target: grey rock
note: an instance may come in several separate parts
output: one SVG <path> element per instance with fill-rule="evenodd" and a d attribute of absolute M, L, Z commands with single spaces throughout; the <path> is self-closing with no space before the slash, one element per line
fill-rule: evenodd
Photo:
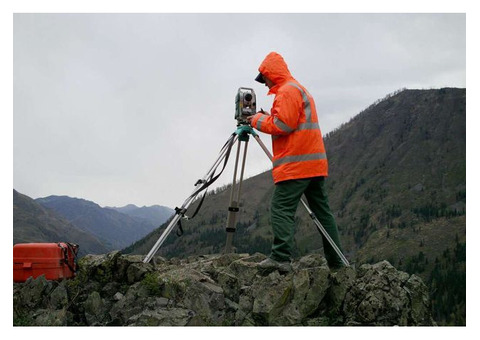
<path fill-rule="evenodd" d="M 282 274 L 281 276 L 278 271 L 274 271 L 267 276 L 260 277 L 252 286 L 253 299 L 252 318 L 260 325 L 280 325 L 284 319 L 282 316 L 282 312 L 289 303 L 292 297 L 293 283 L 293 275 L 288 275 L 284 281 Z"/>
<path fill-rule="evenodd" d="M 238 302 L 239 296 L 239 282 L 236 276 L 225 271 L 219 271 L 217 275 L 217 281 L 220 286 L 223 289 L 225 297 L 233 301 L 234 301 Z"/>
<path fill-rule="evenodd" d="M 45 276 L 41 275 L 35 279 L 30 276 L 22 286 L 22 289 L 18 291 L 19 296 L 19 302 L 26 307 L 31 308 L 42 305 L 45 299 L 49 294 L 52 291 L 54 283 L 50 281 L 46 280 Z"/>
<path fill-rule="evenodd" d="M 431 315 L 428 289 L 420 278 L 397 270 L 387 260 L 371 265 L 364 265 L 357 269 L 346 267 L 334 272 L 330 271 L 324 258 L 316 253 L 306 256 L 292 263 L 293 271 L 287 274 L 280 273 L 276 270 L 267 274 L 259 272 L 258 264 L 267 257 L 262 254 L 249 254 L 207 255 L 196 258 L 167 260 L 163 259 L 155 266 L 143 263 L 141 256 L 122 255 L 118 251 L 103 255 L 89 255 L 80 260 L 81 269 L 75 279 L 60 282 L 48 281 L 43 277 L 28 280 L 24 283 L 14 284 L 13 311 L 15 325 L 55 326 L 59 325 L 122 326 L 197 326 L 226 325 L 249 326 L 398 325 L 435 325 Z"/>
<path fill-rule="evenodd" d="M 131 284 L 138 281 L 142 280 L 144 276 L 148 273 L 152 272 L 155 268 L 149 263 L 144 263 L 139 259 L 134 258 L 130 258 L 130 260 L 136 261 L 140 261 L 138 262 L 130 262 L 129 266 L 127 267 L 126 274 L 126 279 L 128 284 Z"/>
<path fill-rule="evenodd" d="M 186 309 L 173 308 L 171 309 L 145 310 L 129 318 L 126 323 L 127 325 L 136 326 L 169 326 L 173 325 L 180 326 L 186 326 L 194 314 L 190 311 Z"/>
<path fill-rule="evenodd" d="M 422 303 L 417 303 L 428 296 L 427 292 L 422 287 L 418 286 L 412 290 L 404 288 L 410 277 L 407 273 L 398 271 L 386 261 L 372 265 L 364 265 L 359 269 L 357 279 L 345 296 L 344 307 L 345 320 L 347 325 L 354 325 L 358 324 L 367 325 L 406 325 L 417 324 L 418 320 L 412 320 L 412 298 L 420 308 L 414 313 L 418 318 L 424 320 L 423 312 L 429 315 L 427 306 Z"/>
<path fill-rule="evenodd" d="M 411 323 L 422 326 L 435 324 L 435 322 L 430 314 L 431 306 L 428 292 L 428 288 L 419 277 L 415 275 L 411 275 L 404 287 L 407 292 L 410 299 L 411 307 L 411 311 L 410 315 L 411 319 Z"/>
<path fill-rule="evenodd" d="M 34 317 L 34 326 L 67 326 L 67 312 L 65 309 L 55 310 L 45 309 L 37 310 L 33 317 Z"/>
<path fill-rule="evenodd" d="M 98 292 L 94 291 L 88 297 L 84 304 L 85 316 L 88 325 L 93 326 L 101 325 L 104 320 L 106 316 L 106 308 L 105 304 L 103 300 Z"/>
<path fill-rule="evenodd" d="M 68 295 L 67 290 L 65 286 L 65 281 L 63 281 L 51 292 L 50 297 L 50 302 L 51 306 L 55 309 L 61 309 L 67 306 L 68 304 Z"/>
<path fill-rule="evenodd" d="M 124 295 L 122 293 L 118 292 L 113 296 L 113 300 L 115 301 L 119 301 L 123 299 L 124 297 Z"/>

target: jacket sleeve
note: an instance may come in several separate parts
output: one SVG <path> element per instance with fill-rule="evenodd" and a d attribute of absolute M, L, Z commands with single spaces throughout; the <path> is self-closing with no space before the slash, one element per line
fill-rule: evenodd
<path fill-rule="evenodd" d="M 271 115 L 266 115 L 261 113 L 257 113 L 252 120 L 251 125 L 258 130 L 265 133 L 273 135 L 287 135 L 293 132 L 297 128 L 300 114 L 302 108 L 295 96 L 288 92 L 286 93 L 278 94 L 275 98 L 271 111 Z"/>

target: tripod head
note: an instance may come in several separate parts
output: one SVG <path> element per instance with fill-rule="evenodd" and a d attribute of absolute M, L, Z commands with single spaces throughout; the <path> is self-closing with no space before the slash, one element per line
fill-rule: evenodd
<path fill-rule="evenodd" d="M 238 126 L 237 124 L 237 129 L 235 132 L 236 135 L 238 135 L 238 139 L 241 141 L 247 141 L 249 140 L 249 136 L 250 134 L 254 136 L 255 137 L 259 135 L 253 130 L 253 128 L 249 125 L 243 124 L 239 124 Z"/>

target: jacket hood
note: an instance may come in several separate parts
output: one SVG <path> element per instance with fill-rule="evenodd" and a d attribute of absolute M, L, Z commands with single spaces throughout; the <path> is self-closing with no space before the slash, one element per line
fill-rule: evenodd
<path fill-rule="evenodd" d="M 261 64 L 258 70 L 264 75 L 274 82 L 276 86 L 283 83 L 288 80 L 293 78 L 290 72 L 286 63 L 281 55 L 275 52 L 270 52 L 265 58 Z"/>

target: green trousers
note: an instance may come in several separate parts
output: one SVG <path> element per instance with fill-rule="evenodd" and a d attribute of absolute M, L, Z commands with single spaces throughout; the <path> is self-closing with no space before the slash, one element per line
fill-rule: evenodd
<path fill-rule="evenodd" d="M 271 220 L 274 238 L 270 257 L 277 261 L 290 261 L 294 244 L 295 220 L 295 216 L 298 205 L 303 194 L 305 194 L 310 208 L 316 216 L 336 245 L 341 249 L 338 231 L 335 219 L 330 209 L 327 194 L 325 188 L 325 177 L 316 177 L 307 179 L 291 180 L 281 182 L 276 184 L 271 204 Z M 330 268 L 343 266 L 343 262 L 325 237 L 322 235 L 325 257 Z"/>

